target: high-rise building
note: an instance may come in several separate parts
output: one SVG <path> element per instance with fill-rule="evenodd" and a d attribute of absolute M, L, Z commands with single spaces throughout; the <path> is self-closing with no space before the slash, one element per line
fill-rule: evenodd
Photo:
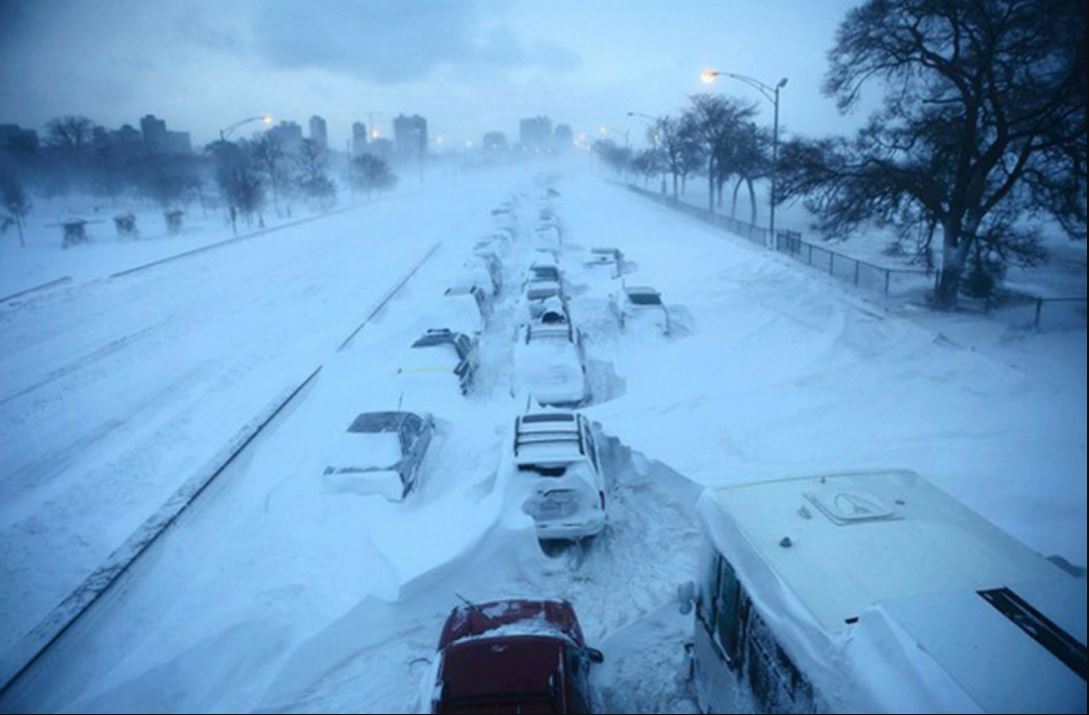
<path fill-rule="evenodd" d="M 426 155 L 428 143 L 428 131 L 426 119 L 418 115 L 408 116 L 401 114 L 393 120 L 395 152 L 399 158 L 418 158 Z"/>
<path fill-rule="evenodd" d="M 314 115 L 309 120 L 310 138 L 316 145 L 322 149 L 328 149 L 328 138 L 326 121 L 320 116 Z"/>
<path fill-rule="evenodd" d="M 354 122 L 351 127 L 352 139 L 352 151 L 354 155 L 358 155 L 364 153 L 367 147 L 368 141 L 367 126 L 361 122 Z"/>
<path fill-rule="evenodd" d="M 37 132 L 31 129 L 24 129 L 15 124 L 2 124 L 0 128 L 0 154 L 7 152 L 12 154 L 21 153 L 32 153 L 36 151 L 39 145 L 39 138 Z"/>
<path fill-rule="evenodd" d="M 553 140 L 552 121 L 546 116 L 539 116 L 520 120 L 520 127 L 519 141 L 525 148 L 542 150 L 551 148 Z"/>
<path fill-rule="evenodd" d="M 140 121 L 141 130 L 145 147 L 149 154 L 157 154 L 165 152 L 166 144 L 166 122 L 157 118 L 153 115 L 149 114 L 144 116 Z"/>
<path fill-rule="evenodd" d="M 573 146 L 574 140 L 574 135 L 570 126 L 566 124 L 559 124 L 555 126 L 554 139 L 555 147 L 559 150 L 564 150 Z"/>
<path fill-rule="evenodd" d="M 281 148 L 285 153 L 292 154 L 297 153 L 302 143 L 303 137 L 302 128 L 296 122 L 288 121 L 281 121 L 279 124 L 269 129 L 268 133 L 274 137 L 278 141 Z"/>
<path fill-rule="evenodd" d="M 507 149 L 507 140 L 506 135 L 502 132 L 496 131 L 492 131 L 484 134 L 482 141 L 482 150 L 492 152 L 503 151 Z"/>
<path fill-rule="evenodd" d="M 144 116 L 140 121 L 142 137 L 145 150 L 150 154 L 184 154 L 191 153 L 191 140 L 188 132 L 167 131 L 165 120 L 159 119 L 150 114 Z"/>

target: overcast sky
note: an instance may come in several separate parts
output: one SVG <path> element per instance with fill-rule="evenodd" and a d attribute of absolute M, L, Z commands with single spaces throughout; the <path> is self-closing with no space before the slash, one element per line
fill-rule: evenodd
<path fill-rule="evenodd" d="M 170 129 L 191 131 L 196 145 L 212 140 L 219 128 L 243 117 L 264 113 L 305 123 L 313 113 L 326 117 L 333 145 L 344 146 L 351 123 L 373 112 L 384 135 L 397 113 L 420 113 L 428 119 L 431 134 L 452 143 L 478 140 L 484 131 L 498 129 L 516 139 L 518 118 L 544 113 L 585 133 L 602 127 L 642 134 L 644 124 L 626 116 L 628 110 L 655 115 L 679 111 L 689 94 L 707 90 L 698 80 L 700 69 L 710 67 L 751 75 L 769 83 L 788 76 L 780 117 L 785 129 L 813 135 L 837 132 L 858 124 L 861 116 L 841 117 L 819 89 L 836 29 L 852 0 L 798 0 L 651 2 L 423 0 L 186 0 L 180 3 L 136 0 L 0 0 L 0 122 L 40 128 L 50 117 L 80 113 L 109 128 L 132 123 L 148 112 L 166 119 Z M 770 124 L 770 105 L 741 83 L 718 83 L 714 89 L 759 101 Z"/>

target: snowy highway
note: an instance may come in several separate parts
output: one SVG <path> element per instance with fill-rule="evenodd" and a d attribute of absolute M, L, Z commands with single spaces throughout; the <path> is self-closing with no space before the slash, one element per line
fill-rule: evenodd
<path fill-rule="evenodd" d="M 0 538 L 3 593 L 1 651 L 37 622 L 275 393 L 323 363 L 323 371 L 139 562 L 8 695 L 1 708 L 63 711 L 275 711 L 406 712 L 418 709 L 443 619 L 460 598 L 561 597 L 573 602 L 590 644 L 607 655 L 593 685 L 605 711 L 692 711 L 683 647 L 692 625 L 676 611 L 675 586 L 694 575 L 699 536 L 692 508 L 703 486 L 788 475 L 876 467 L 912 468 L 1042 553 L 1085 564 L 1085 329 L 999 340 L 962 324 L 953 340 L 904 308 L 876 303 L 830 279 L 642 199 L 585 171 L 570 168 L 555 177 L 529 170 L 475 177 L 117 279 L 69 288 L 0 310 L 4 394 L 0 396 Z M 560 265 L 570 286 L 572 319 L 585 333 L 592 403 L 581 411 L 599 428 L 610 502 L 608 530 L 589 545 L 549 557 L 540 551 L 530 520 L 504 501 L 502 471 L 513 418 L 524 406 L 511 396 L 518 291 L 545 186 L 560 191 L 552 205 L 564 228 Z M 360 411 L 395 408 L 400 395 L 391 381 L 398 355 L 430 325 L 429 311 L 459 277 L 474 241 L 495 228 L 488 209 L 515 196 L 518 237 L 504 259 L 505 285 L 481 338 L 481 374 L 469 397 L 427 405 L 439 425 L 419 491 L 402 503 L 329 492 L 318 479 L 334 440 Z M 593 246 L 617 246 L 631 263 L 625 281 L 661 290 L 674 327 L 670 337 L 619 328 L 607 305 L 611 282 L 586 264 Z M 437 241 L 441 247 L 341 353 L 336 347 Z"/>
<path fill-rule="evenodd" d="M 464 234 L 474 217 L 481 221 L 494 197 L 487 187 L 469 180 L 426 213 L 418 211 L 414 197 L 401 197 L 183 259 L 128 276 L 90 282 L 4 307 L 0 314 L 0 369 L 4 376 L 0 407 L 0 573 L 7 584 L 0 597 L 4 626 L 0 631 L 0 650 L 8 647 L 47 613 L 277 392 L 315 368 L 355 328 L 373 305 L 439 240 Z"/>

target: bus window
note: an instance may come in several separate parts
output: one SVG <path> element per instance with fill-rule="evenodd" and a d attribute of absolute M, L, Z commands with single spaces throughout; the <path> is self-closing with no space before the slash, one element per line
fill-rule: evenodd
<path fill-rule="evenodd" d="M 739 641 L 740 621 L 738 609 L 740 585 L 732 566 L 721 556 L 718 560 L 719 567 L 717 592 L 714 604 L 715 616 L 715 626 L 714 635 L 717 642 L 724 653 L 731 667 L 736 667 L 739 663 Z"/>
<path fill-rule="evenodd" d="M 717 592 L 719 568 L 718 562 L 719 558 L 716 552 L 710 549 L 705 549 L 703 556 L 703 575 L 700 580 L 698 594 L 696 600 L 696 613 L 697 619 L 707 631 L 709 635 L 714 634 L 715 612 L 713 605 L 715 596 Z"/>

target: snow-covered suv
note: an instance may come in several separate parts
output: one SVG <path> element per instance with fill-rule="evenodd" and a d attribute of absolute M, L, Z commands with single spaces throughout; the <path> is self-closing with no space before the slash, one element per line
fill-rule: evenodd
<path fill-rule="evenodd" d="M 590 424 L 581 414 L 570 412 L 536 412 L 517 417 L 515 422 L 514 457 L 518 480 L 526 487 L 528 496 L 522 506 L 523 511 L 534 519 L 538 537 L 542 539 L 576 540 L 593 536 L 601 532 L 606 524 L 606 489 L 598 452 Z"/>
<path fill-rule="evenodd" d="M 570 322 L 543 323 L 538 319 L 521 327 L 514 354 L 514 376 L 513 393 L 524 392 L 530 394 L 539 404 L 569 407 L 581 405 L 589 398 L 589 392 L 581 334 Z"/>

